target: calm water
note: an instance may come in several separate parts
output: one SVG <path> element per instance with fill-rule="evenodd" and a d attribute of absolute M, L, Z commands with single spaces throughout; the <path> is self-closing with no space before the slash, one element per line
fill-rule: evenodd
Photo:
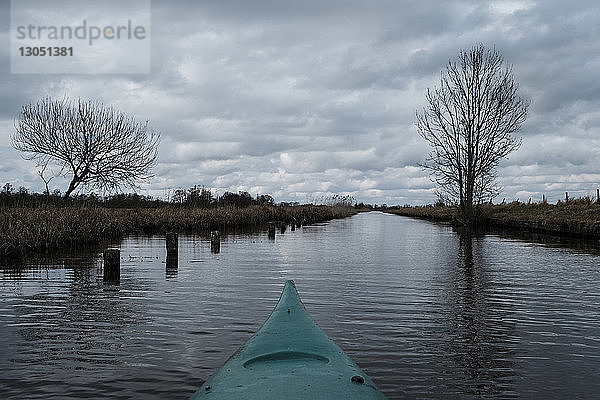
<path fill-rule="evenodd" d="M 18 269 L 5 266 L 0 270 L 0 393 L 2 399 L 109 398 L 185 399 L 261 326 L 274 306 L 286 279 L 294 279 L 308 311 L 324 330 L 374 379 L 389 399 L 514 398 L 596 398 L 600 392 L 600 257 L 588 252 L 546 246 L 492 236 L 473 238 L 460 237 L 448 227 L 381 213 L 370 213 L 287 232 L 271 242 L 265 233 L 223 236 L 220 254 L 211 254 L 208 239 L 197 236 L 180 237 L 179 269 L 166 269 L 163 237 L 131 237 L 120 243 L 122 260 L 120 286 L 104 286 L 99 251 L 49 259 L 31 259 Z"/>

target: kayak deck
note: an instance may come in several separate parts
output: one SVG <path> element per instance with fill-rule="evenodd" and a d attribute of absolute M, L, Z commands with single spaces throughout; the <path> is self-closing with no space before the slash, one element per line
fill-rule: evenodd
<path fill-rule="evenodd" d="M 262 327 L 190 398 L 193 400 L 206 399 L 269 399 L 273 398 L 304 399 L 386 399 L 372 381 L 318 326 L 310 317 L 299 297 L 294 282 L 290 280 L 286 282 L 278 304 Z"/>

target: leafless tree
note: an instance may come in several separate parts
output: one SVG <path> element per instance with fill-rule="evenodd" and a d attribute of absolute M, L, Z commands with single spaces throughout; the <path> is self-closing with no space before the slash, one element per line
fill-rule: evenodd
<path fill-rule="evenodd" d="M 45 185 L 44 195 L 50 195 L 49 186 L 50 181 L 55 177 L 51 176 L 50 178 L 46 178 L 45 176 L 45 172 L 48 165 L 44 164 L 45 165 L 41 165 L 41 168 L 38 172 L 38 174 L 44 183 Z"/>
<path fill-rule="evenodd" d="M 23 152 L 26 159 L 35 160 L 43 172 L 50 163 L 58 165 L 61 175 L 71 175 L 70 183 L 64 194 L 66 198 L 81 185 L 111 191 L 124 186 L 135 187 L 138 182 L 153 177 L 148 173 L 157 160 L 159 135 L 150 130 L 147 122 L 137 122 L 133 118 L 99 102 L 79 100 L 75 101 L 44 98 L 36 103 L 23 106 L 21 113 L 15 124 L 16 133 L 11 137 L 13 147 Z"/>
<path fill-rule="evenodd" d="M 449 200 L 459 205 L 463 222 L 468 225 L 474 224 L 475 206 L 497 195 L 500 190 L 496 183 L 496 168 L 501 160 L 520 146 L 522 140 L 514 135 L 526 119 L 529 102 L 517 95 L 518 85 L 514 79 L 511 66 L 506 65 L 500 53 L 494 48 L 490 49 L 479 43 L 469 50 L 461 50 L 457 61 L 450 60 L 445 70 L 441 72 L 440 86 L 427 90 L 425 107 L 417 115 L 417 128 L 419 133 L 433 148 L 422 166 L 431 172 L 432 179 L 439 185 L 442 192 Z"/>

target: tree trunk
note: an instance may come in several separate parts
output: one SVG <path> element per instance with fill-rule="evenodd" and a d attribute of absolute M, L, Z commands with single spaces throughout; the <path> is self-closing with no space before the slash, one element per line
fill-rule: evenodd
<path fill-rule="evenodd" d="M 462 212 L 462 218 L 464 223 L 466 227 L 472 227 L 474 223 L 474 219 L 473 208 L 472 204 L 469 204 L 469 202 L 465 202 L 463 205 Z"/>
<path fill-rule="evenodd" d="M 74 176 L 70 183 L 70 184 L 67 190 L 64 195 L 64 198 L 68 198 L 72 192 L 76 189 L 80 182 L 80 181 L 77 176 Z"/>

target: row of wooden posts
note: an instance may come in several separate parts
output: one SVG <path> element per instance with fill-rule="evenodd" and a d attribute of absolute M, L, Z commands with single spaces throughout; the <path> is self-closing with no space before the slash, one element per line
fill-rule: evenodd
<path fill-rule="evenodd" d="M 120 250 L 115 248 L 109 248 L 104 251 L 103 256 L 103 278 L 104 282 L 113 283 L 118 283 L 120 280 Z M 165 236 L 166 251 L 167 251 L 166 265 L 167 269 L 178 268 L 178 233 L 167 233 Z M 211 249 L 211 253 L 220 253 L 220 231 L 211 231 L 210 237 Z M 279 226 L 281 234 L 285 233 L 288 225 L 284 223 L 268 222 L 268 235 L 269 239 L 275 239 L 276 226 Z M 292 223 L 291 230 L 294 231 L 299 224 Z"/>
<path fill-rule="evenodd" d="M 599 203 L 600 203 L 600 189 L 596 189 L 596 202 Z M 565 202 L 568 203 L 569 201 L 569 193 L 567 192 L 565 192 Z M 545 194 L 542 194 L 542 203 L 546 203 L 547 201 Z M 528 204 L 531 204 L 533 199 L 530 197 L 528 201 Z M 506 201 L 506 198 L 504 198 L 502 202 L 503 205 Z M 491 201 L 490 199 L 490 204 L 492 204 Z"/>
<path fill-rule="evenodd" d="M 600 203 L 600 189 L 596 189 L 596 202 Z M 569 196 L 568 192 L 565 192 L 565 202 L 569 203 Z M 544 194 L 543 197 L 543 202 L 546 202 L 546 199 Z"/>

